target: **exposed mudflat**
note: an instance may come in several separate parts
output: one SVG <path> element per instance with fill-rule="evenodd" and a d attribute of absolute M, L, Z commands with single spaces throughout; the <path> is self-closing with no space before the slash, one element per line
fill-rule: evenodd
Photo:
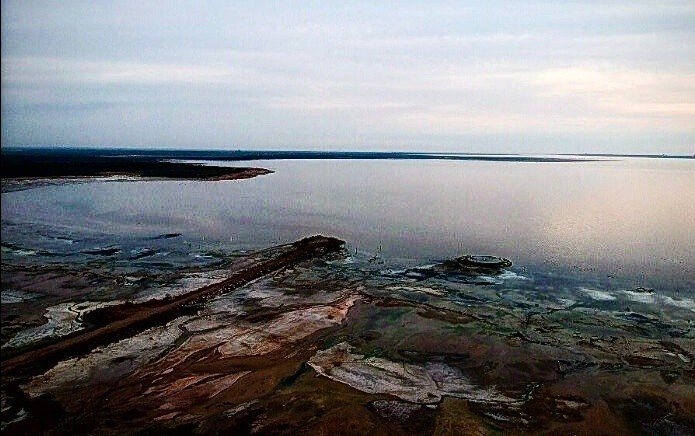
<path fill-rule="evenodd" d="M 618 290 L 594 289 L 571 281 L 549 293 L 549 279 L 516 272 L 510 262 L 478 257 L 484 265 L 466 263 L 457 258 L 432 265 L 395 269 L 359 255 L 327 250 L 263 272 L 255 280 L 232 287 L 222 287 L 167 320 L 98 345 L 32 373 L 3 374 L 2 411 L 3 431 L 8 434 L 67 433 L 120 434 L 172 432 L 250 434 L 488 434 L 492 433 L 599 434 L 691 434 L 695 425 L 695 311 L 690 300 L 661 295 L 658 290 L 639 288 Z M 218 254 L 215 260 L 182 271 L 121 274 L 103 267 L 104 261 L 34 270 L 10 259 L 3 264 L 3 356 L 50 338 L 54 342 L 87 328 L 89 321 L 126 301 L 132 305 L 178 301 L 250 269 L 281 259 L 297 247 L 286 244 L 257 252 Z M 94 285 L 104 287 L 101 294 L 94 292 Z"/>

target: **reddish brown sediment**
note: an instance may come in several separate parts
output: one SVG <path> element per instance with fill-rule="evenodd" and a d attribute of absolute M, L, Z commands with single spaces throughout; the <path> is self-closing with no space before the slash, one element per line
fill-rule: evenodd
<path fill-rule="evenodd" d="M 10 357 L 2 361 L 3 375 L 29 375 L 48 368 L 61 360 L 90 351 L 98 346 L 124 338 L 150 327 L 163 324 L 182 314 L 188 307 L 206 298 L 235 289 L 269 273 L 285 268 L 319 255 L 339 250 L 344 243 L 336 238 L 320 236 L 312 236 L 293 243 L 293 248 L 270 260 L 261 262 L 233 274 L 227 279 L 175 298 L 164 300 L 154 300 L 138 304 L 126 303 L 97 310 L 89 316 L 87 321 L 94 326 L 60 339 L 55 343 Z"/>
<path fill-rule="evenodd" d="M 185 305 L 175 318 L 73 358 L 61 360 L 49 370 L 32 377 L 3 379 L 4 431 L 10 434 L 170 434 L 359 434 L 388 435 L 427 434 L 687 434 L 695 425 L 695 386 L 692 367 L 694 351 L 692 338 L 648 334 L 614 315 L 563 308 L 572 315 L 571 328 L 563 327 L 564 311 L 535 312 L 533 317 L 498 304 L 477 305 L 447 305 L 437 284 L 375 280 L 372 275 L 348 274 L 339 255 L 293 264 L 195 306 Z M 242 258 L 233 269 L 243 272 L 301 251 L 296 244 L 270 248 L 267 253 Z M 91 313 L 86 320 L 97 326 L 114 324 L 148 306 L 124 305 Z M 593 335 L 590 327 L 609 323 L 613 334 Z"/>

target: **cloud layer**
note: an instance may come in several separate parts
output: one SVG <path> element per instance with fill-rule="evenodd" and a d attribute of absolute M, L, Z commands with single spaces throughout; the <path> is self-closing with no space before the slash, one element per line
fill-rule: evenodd
<path fill-rule="evenodd" d="M 503 152 L 643 152 L 692 154 L 695 146 L 695 6 L 692 2 L 484 2 L 387 2 L 374 5 L 370 2 L 183 2 L 22 2 L 2 2 L 2 145 L 75 145 L 213 148 L 378 149 Z"/>

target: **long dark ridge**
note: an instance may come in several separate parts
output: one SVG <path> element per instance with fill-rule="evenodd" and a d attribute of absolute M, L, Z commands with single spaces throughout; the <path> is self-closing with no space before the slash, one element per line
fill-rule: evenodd
<path fill-rule="evenodd" d="M 260 262 L 252 266 L 232 274 L 229 278 L 175 298 L 149 301 L 139 304 L 126 303 L 96 310 L 85 317 L 86 323 L 92 325 L 85 329 L 57 339 L 50 344 L 35 349 L 23 350 L 12 356 L 9 351 L 3 353 L 2 368 L 3 376 L 24 376 L 31 375 L 50 368 L 61 360 L 85 354 L 98 346 L 114 342 L 155 326 L 164 324 L 186 313 L 194 304 L 212 296 L 231 291 L 263 276 L 330 252 L 338 251 L 345 242 L 335 238 L 318 235 L 306 238 L 293 243 L 291 249 L 270 260 Z"/>
<path fill-rule="evenodd" d="M 262 151 L 240 150 L 182 150 L 124 149 L 69 148 L 12 148 L 2 150 L 3 170 L 7 177 L 20 177 L 28 171 L 39 172 L 46 172 L 43 168 L 50 168 L 55 175 L 75 175 L 66 173 L 75 171 L 96 173 L 121 168 L 142 172 L 146 176 L 155 171 L 173 171 L 176 165 L 191 165 L 178 162 L 167 162 L 167 160 L 249 161 L 254 160 L 381 160 L 445 160 L 470 161 L 533 162 L 585 162 L 592 159 L 568 156 L 529 156 L 525 155 L 405 152 L 326 151 Z"/>
<path fill-rule="evenodd" d="M 262 168 L 227 167 L 207 166 L 198 164 L 179 162 L 171 162 L 164 159 L 176 158 L 151 155 L 125 155 L 114 150 L 96 150 L 58 149 L 54 150 L 42 149 L 2 150 L 2 170 L 3 178 L 14 179 L 85 177 L 122 176 L 167 179 L 222 180 L 249 178 L 273 172 Z"/>

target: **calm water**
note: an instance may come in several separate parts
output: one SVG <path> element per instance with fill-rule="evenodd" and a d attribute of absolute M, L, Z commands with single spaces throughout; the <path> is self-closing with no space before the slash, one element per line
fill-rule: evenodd
<path fill-rule="evenodd" d="M 511 258 L 517 268 L 577 274 L 609 281 L 613 275 L 631 279 L 635 286 L 658 286 L 693 293 L 695 284 L 695 160 L 657 159 L 625 159 L 618 161 L 542 163 L 453 161 L 379 161 L 357 160 L 327 161 L 262 161 L 233 163 L 229 166 L 259 166 L 275 170 L 274 174 L 249 180 L 220 182 L 102 182 L 53 186 L 2 194 L 3 242 L 28 248 L 56 249 L 32 239 L 32 223 L 63 233 L 103 232 L 117 243 L 120 238 L 143 237 L 170 232 L 181 232 L 188 240 L 201 239 L 231 248 L 259 247 L 317 233 L 332 234 L 348 241 L 350 249 L 420 263 L 471 253 L 490 254 Z"/>

